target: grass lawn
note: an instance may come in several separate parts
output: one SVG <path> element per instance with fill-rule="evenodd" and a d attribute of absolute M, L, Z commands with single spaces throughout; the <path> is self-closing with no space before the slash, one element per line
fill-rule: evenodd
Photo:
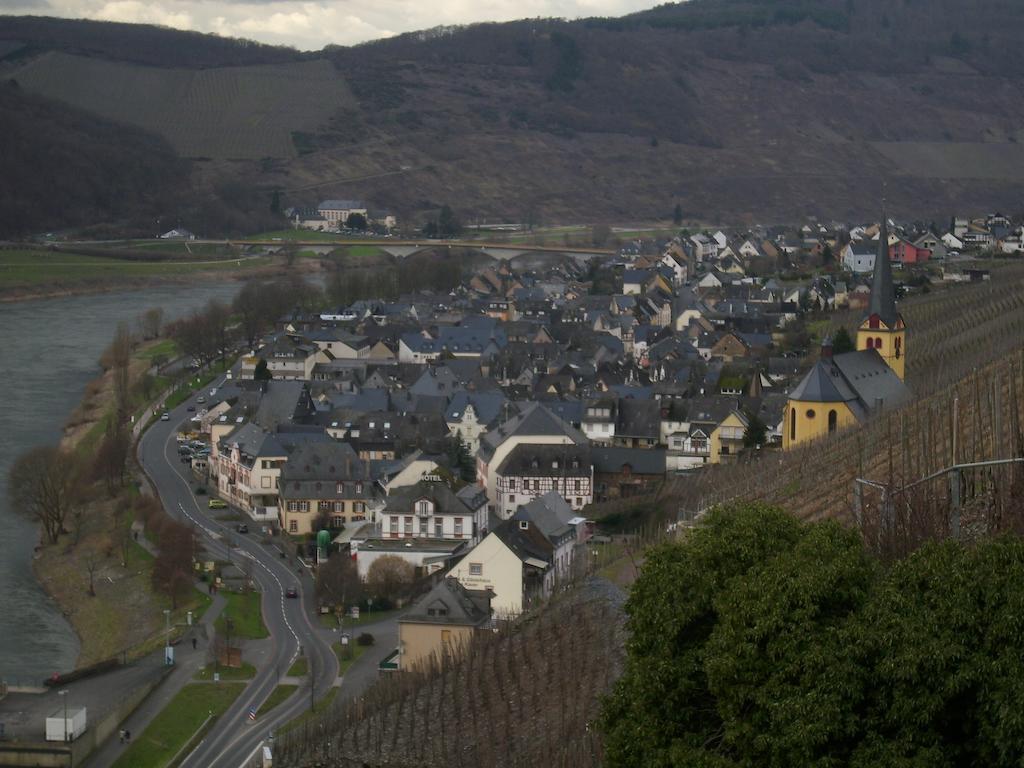
<path fill-rule="evenodd" d="M 223 713 L 246 687 L 242 684 L 211 685 L 201 684 L 191 684 L 184 687 L 142 733 L 134 735 L 132 743 L 114 764 L 113 768 L 161 768 L 166 765 L 193 740 L 200 736 L 199 731 L 209 716 L 213 716 L 206 725 L 210 726 L 215 718 Z"/>
<path fill-rule="evenodd" d="M 263 256 L 237 259 L 213 259 L 199 255 L 195 260 L 155 261 L 133 261 L 63 252 L 25 249 L 0 252 L 0 290 L 37 287 L 46 285 L 61 286 L 92 283 L 103 284 L 140 278 L 178 276 L 200 271 L 242 272 L 270 264 L 272 259 Z"/>
<path fill-rule="evenodd" d="M 344 619 L 342 629 L 348 631 L 379 622 L 399 615 L 405 610 L 399 608 L 383 611 L 360 611 L 360 619 L 354 620 L 347 615 Z M 328 628 L 333 629 L 338 628 L 339 625 L 335 614 L 318 614 L 321 625 Z"/>
<path fill-rule="evenodd" d="M 212 681 L 215 672 L 219 673 L 221 681 L 248 680 L 253 678 L 256 673 L 255 667 L 247 662 L 243 662 L 241 667 L 237 668 L 220 666 L 217 670 L 213 664 L 209 664 L 198 671 L 195 676 L 195 680 Z"/>
<path fill-rule="evenodd" d="M 339 233 L 323 232 L 301 229 L 287 229 L 261 233 L 245 238 L 245 240 L 252 241 L 264 241 L 269 240 L 321 242 L 324 241 L 328 242 L 343 239 Z M 352 236 L 345 236 L 346 239 Z"/>
<path fill-rule="evenodd" d="M 229 616 L 233 622 L 232 635 L 252 639 L 263 639 L 269 634 L 263 622 L 261 611 L 261 594 L 257 592 L 242 593 L 222 592 L 228 603 L 216 621 L 216 628 L 218 632 L 225 632 L 225 618 Z"/>
<path fill-rule="evenodd" d="M 347 254 L 354 257 L 367 257 L 380 255 L 382 252 L 380 248 L 374 245 L 354 245 L 345 247 Z"/>
<path fill-rule="evenodd" d="M 339 687 L 332 687 L 324 696 L 324 697 L 315 703 L 312 710 L 307 710 L 302 714 L 279 729 L 279 734 L 286 733 L 300 726 L 305 722 L 330 707 L 337 695 Z"/>
<path fill-rule="evenodd" d="M 257 717 L 261 716 L 289 698 L 299 687 L 295 685 L 286 684 L 277 686 L 267 699 L 260 707 L 257 711 Z"/>
<path fill-rule="evenodd" d="M 366 651 L 368 646 L 363 646 L 356 644 L 354 640 L 350 643 L 349 649 L 351 652 L 351 657 L 345 658 L 345 648 L 339 643 L 332 644 L 332 648 L 339 661 L 339 676 L 343 676 L 349 667 Z"/>
<path fill-rule="evenodd" d="M 292 664 L 287 673 L 288 676 L 293 677 L 301 677 L 306 675 L 308 670 L 308 661 L 305 656 L 301 656 Z"/>
<path fill-rule="evenodd" d="M 152 361 L 155 358 L 161 356 L 168 360 L 173 359 L 177 354 L 177 345 L 175 341 L 170 339 L 163 339 L 147 345 L 143 345 L 135 354 L 136 358 Z"/>

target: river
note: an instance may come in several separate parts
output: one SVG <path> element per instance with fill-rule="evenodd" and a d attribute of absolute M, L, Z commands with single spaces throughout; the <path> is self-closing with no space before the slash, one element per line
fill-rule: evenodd
<path fill-rule="evenodd" d="M 6 491 L 9 469 L 18 455 L 34 445 L 56 442 L 69 415 L 81 399 L 86 384 L 99 374 L 98 360 L 120 321 L 133 322 L 145 309 L 163 306 L 166 319 L 174 319 L 214 298 L 230 301 L 241 283 L 225 282 L 204 285 L 162 286 L 127 291 L 0 304 L 0 357 L 4 382 L 0 418 L 0 679 L 15 683 L 39 683 L 55 671 L 69 671 L 74 667 L 79 651 L 77 638 L 55 603 L 49 599 L 33 576 L 31 565 L 33 550 L 39 539 L 38 526 L 12 509 Z"/>

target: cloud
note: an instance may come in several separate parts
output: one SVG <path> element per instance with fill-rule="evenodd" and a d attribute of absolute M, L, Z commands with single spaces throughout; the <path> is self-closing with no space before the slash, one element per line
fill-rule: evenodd
<path fill-rule="evenodd" d="M 654 0 L 436 0 L 432 3 L 411 0 L 47 0 L 2 0 L 7 13 L 40 13 L 40 3 L 46 3 L 45 12 L 54 16 L 165 25 L 170 27 L 252 39 L 267 43 L 291 45 L 306 50 L 317 50 L 328 44 L 349 45 L 436 26 L 539 17 L 575 18 L 598 15 L 619 15 L 649 7 Z"/>

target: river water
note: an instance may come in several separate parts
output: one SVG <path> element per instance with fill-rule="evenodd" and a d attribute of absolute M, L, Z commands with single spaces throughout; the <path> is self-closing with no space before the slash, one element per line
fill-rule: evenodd
<path fill-rule="evenodd" d="M 149 307 L 163 306 L 166 319 L 173 319 L 216 298 L 229 301 L 241 284 L 230 282 L 184 286 L 160 286 L 129 291 L 0 304 L 0 375 L 3 381 L 0 399 L 0 679 L 15 683 L 39 683 L 55 671 L 69 671 L 74 667 L 79 651 L 77 638 L 55 603 L 49 599 L 31 573 L 32 552 L 39 539 L 38 526 L 12 509 L 6 491 L 9 470 L 16 457 L 29 447 L 58 441 L 68 416 L 80 400 L 86 384 L 99 373 L 98 359 L 112 338 L 118 321 L 132 322 Z"/>

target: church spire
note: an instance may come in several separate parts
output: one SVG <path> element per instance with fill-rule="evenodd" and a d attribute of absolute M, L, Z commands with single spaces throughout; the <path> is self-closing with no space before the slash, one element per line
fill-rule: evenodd
<path fill-rule="evenodd" d="M 897 314 L 895 303 L 895 296 L 889 252 L 889 235 L 886 212 L 883 207 L 881 225 L 879 233 L 879 242 L 873 272 L 873 276 L 868 316 L 877 315 L 890 330 L 896 326 Z"/>

